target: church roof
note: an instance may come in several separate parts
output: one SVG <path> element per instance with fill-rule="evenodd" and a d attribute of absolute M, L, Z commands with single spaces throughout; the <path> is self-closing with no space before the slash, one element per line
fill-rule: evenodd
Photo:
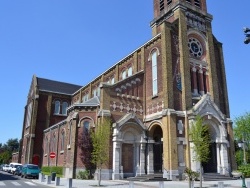
<path fill-rule="evenodd" d="M 37 77 L 37 83 L 39 91 L 44 91 L 48 92 L 64 94 L 71 95 L 82 87 L 82 86 L 71 84 L 63 82 L 56 81 Z"/>

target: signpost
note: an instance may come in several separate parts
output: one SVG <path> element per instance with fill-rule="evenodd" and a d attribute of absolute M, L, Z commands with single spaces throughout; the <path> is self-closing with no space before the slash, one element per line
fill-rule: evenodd
<path fill-rule="evenodd" d="M 51 160 L 52 159 L 56 157 L 56 156 L 55 152 L 51 152 L 50 155 Z"/>
<path fill-rule="evenodd" d="M 50 156 L 49 154 L 50 158 L 51 159 L 52 159 L 56 157 L 56 153 L 54 152 L 50 152 Z M 51 173 L 51 168 L 50 163 L 49 161 L 50 171 L 50 175 Z"/>

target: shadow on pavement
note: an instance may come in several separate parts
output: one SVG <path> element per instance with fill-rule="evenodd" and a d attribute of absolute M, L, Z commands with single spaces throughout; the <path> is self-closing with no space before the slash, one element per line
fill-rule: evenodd
<path fill-rule="evenodd" d="M 11 180 L 18 180 L 19 178 L 11 174 L 3 172 L 0 172 L 0 181 Z"/>

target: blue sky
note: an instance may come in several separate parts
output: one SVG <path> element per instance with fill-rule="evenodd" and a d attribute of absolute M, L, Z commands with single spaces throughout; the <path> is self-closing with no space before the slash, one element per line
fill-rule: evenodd
<path fill-rule="evenodd" d="M 1 102 L 0 125 L 2 129 L 0 136 L 0 143 L 6 143 L 9 138 L 21 138 L 24 110 L 33 73 L 40 77 L 81 85 L 84 85 L 151 38 L 151 30 L 149 23 L 153 18 L 153 5 L 152 0 L 100 0 L 96 1 L 78 0 L 0 0 L 0 83 L 1 89 L 0 96 Z M 244 37 L 242 28 L 246 26 L 250 27 L 249 0 L 242 0 L 238 2 L 231 0 L 223 1 L 207 0 L 208 12 L 213 15 L 213 32 L 217 39 L 223 43 L 225 65 L 226 69 L 231 116 L 232 120 L 250 110 L 249 88 L 250 82 L 249 72 L 250 68 L 250 46 L 243 43 Z"/>

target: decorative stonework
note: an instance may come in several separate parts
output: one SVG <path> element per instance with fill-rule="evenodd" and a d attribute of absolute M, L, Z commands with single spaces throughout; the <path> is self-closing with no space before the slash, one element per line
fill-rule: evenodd
<path fill-rule="evenodd" d="M 174 80 L 176 81 L 176 85 L 177 89 L 181 91 L 182 89 L 181 80 L 180 65 L 180 59 L 179 44 L 179 39 L 177 35 L 173 35 L 173 41 L 175 49 L 175 53 L 177 54 L 177 59 L 175 65 L 173 77 L 173 81 Z"/>
<path fill-rule="evenodd" d="M 139 106 L 135 104 L 125 104 L 121 102 L 117 102 L 113 101 L 113 102 L 111 101 L 110 107 L 111 111 L 115 111 L 122 112 L 130 113 L 134 112 L 132 113 L 137 113 L 141 115 L 143 115 L 143 111 L 142 106 Z"/>
<path fill-rule="evenodd" d="M 153 114 L 159 112 L 161 112 L 163 110 L 164 106 L 164 102 L 162 100 L 161 102 L 153 103 L 148 106 L 147 111 L 147 115 Z"/>
<path fill-rule="evenodd" d="M 197 15 L 193 13 L 187 11 L 186 13 L 186 17 L 187 23 L 190 27 L 199 29 L 201 31 L 206 31 L 206 24 L 205 19 L 204 19 Z"/>

